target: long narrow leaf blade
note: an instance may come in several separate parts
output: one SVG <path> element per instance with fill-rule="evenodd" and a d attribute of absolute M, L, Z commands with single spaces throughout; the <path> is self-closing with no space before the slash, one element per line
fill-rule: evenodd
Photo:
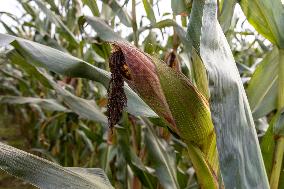
<path fill-rule="evenodd" d="M 278 45 L 279 47 L 284 48 L 284 31 L 283 33 L 284 25 L 284 7 L 280 0 L 275 0 L 271 1 L 267 0 L 241 0 L 240 3 L 241 7 L 248 20 L 255 28 L 262 35 L 273 43 Z"/>
<path fill-rule="evenodd" d="M 104 20 L 98 17 L 94 17 L 85 16 L 81 17 L 81 21 L 85 20 L 92 28 L 97 34 L 100 38 L 106 41 L 124 41 L 124 39 L 118 35 L 118 34 L 114 32 L 112 28 L 104 22 Z"/>
<path fill-rule="evenodd" d="M 225 188 L 269 188 L 268 182 L 263 162 L 252 116 L 248 102 L 232 53 L 220 26 L 217 19 L 217 4 L 216 0 L 195 0 L 193 4 L 188 31 L 188 35 L 193 42 L 193 46 L 199 53 L 204 63 L 209 75 L 209 82 L 211 90 L 211 102 L 210 107 L 217 136 L 217 145 L 219 153 L 221 173 L 224 181 Z"/>
<path fill-rule="evenodd" d="M 33 0 L 39 7 L 42 11 L 47 17 L 48 19 L 56 25 L 56 27 L 60 28 L 68 37 L 68 40 L 72 42 L 73 44 L 78 45 L 79 43 L 75 36 L 74 35 L 63 22 L 56 14 L 49 9 L 47 7 L 44 2 L 37 0 Z"/>
<path fill-rule="evenodd" d="M 163 146 L 161 142 L 155 134 L 153 128 L 148 124 L 146 128 L 145 129 L 146 144 L 149 148 L 149 154 L 152 158 L 153 156 L 154 165 L 153 165 L 156 171 L 156 174 L 162 186 L 166 189 L 176 189 L 180 188 L 178 183 L 177 180 L 176 174 L 177 174 L 175 162 L 174 158 L 171 156 L 174 154 L 170 154 L 167 150 L 166 152 L 165 146 Z"/>
<path fill-rule="evenodd" d="M 97 108 L 93 101 L 83 99 L 74 95 L 68 91 L 64 89 L 52 80 L 49 75 L 35 68 L 28 74 L 39 76 L 45 80 L 56 92 L 59 96 L 61 96 L 64 102 L 70 109 L 81 117 L 90 120 L 96 121 L 103 124 L 105 127 L 107 123 L 107 121 L 106 116 Z M 14 52 L 10 52 L 8 55 L 12 63 L 19 64 L 23 66 L 24 67 L 33 67 L 33 65 L 29 65 L 19 54 Z"/>
<path fill-rule="evenodd" d="M 26 152 L 17 149 L 7 145 L 3 143 L 0 143 L 0 168 L 15 176 L 20 178 L 30 183 L 43 189 L 49 189 L 60 188 L 65 189 L 69 188 L 80 189 L 111 189 L 113 188 L 110 184 L 107 178 L 100 172 L 94 172 L 91 177 L 81 173 L 78 175 L 78 170 L 74 171 L 60 166 L 41 158 L 35 156 Z"/>
<path fill-rule="evenodd" d="M 120 6 L 118 2 L 115 0 L 110 0 L 112 1 L 106 0 L 102 0 L 102 1 L 110 6 L 113 11 L 115 15 L 117 15 L 122 23 L 126 26 L 131 27 L 131 18 L 126 9 Z"/>
<path fill-rule="evenodd" d="M 117 137 L 118 143 L 118 149 L 123 155 L 126 161 L 132 170 L 134 174 L 138 177 L 143 184 L 143 185 L 148 187 L 150 189 L 154 189 L 156 184 L 155 183 L 157 182 L 156 179 L 149 171 L 138 156 L 136 155 L 134 151 L 130 146 L 130 139 L 129 135 L 130 135 L 128 130 L 125 125 L 124 127 L 116 127 L 116 130 L 118 134 L 118 139 Z"/>
<path fill-rule="evenodd" d="M 79 77 L 88 79 L 96 81 L 102 83 L 106 87 L 108 87 L 110 73 L 106 71 L 96 67 L 84 61 L 55 49 L 30 41 L 15 37 L 10 35 L 0 34 L 0 46 L 4 46 L 12 44 L 28 62 L 33 64 L 36 66 L 43 67 L 48 69 L 59 74 L 66 75 L 72 77 Z M 152 110 L 145 103 L 141 98 L 126 85 L 125 90 L 128 100 L 127 111 L 132 114 L 138 116 L 157 117 L 156 113 Z"/>
<path fill-rule="evenodd" d="M 12 96 L 1 96 L 0 94 L 0 103 L 11 104 L 36 104 L 43 108 L 44 109 L 52 111 L 59 111 L 68 112 L 70 111 L 54 99 L 46 99 L 31 97 Z"/>
<path fill-rule="evenodd" d="M 256 69 L 249 83 L 247 90 L 247 94 L 250 105 L 254 118 L 256 119 L 264 116 L 274 109 L 276 109 L 278 78 L 277 69 L 278 71 L 278 65 L 279 53 L 276 47 L 272 51 L 267 54 L 259 64 Z"/>
<path fill-rule="evenodd" d="M 222 7 L 222 9 L 219 17 L 219 21 L 224 33 L 226 33 L 230 27 L 233 16 L 236 3 L 236 0 L 223 0 Z"/>

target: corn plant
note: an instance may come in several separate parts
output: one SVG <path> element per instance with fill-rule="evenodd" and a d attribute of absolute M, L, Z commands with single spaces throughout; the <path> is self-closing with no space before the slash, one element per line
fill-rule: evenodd
<path fill-rule="evenodd" d="M 1 55 L 0 72 L 0 100 L 3 117 L 0 117 L 0 127 L 10 130 L 15 124 L 26 141 L 19 139 L 18 144 L 13 144 L 13 140 L 7 139 L 0 143 L 0 168 L 10 174 L 40 188 L 163 188 L 167 189 L 192 188 L 268 188 L 277 189 L 284 188 L 283 156 L 284 152 L 283 117 L 284 95 L 283 65 L 284 31 L 284 7 L 280 0 L 271 1 L 263 0 L 242 0 L 238 2 L 234 0 L 182 0 L 162 1 L 144 0 L 140 1 L 76 0 L 68 1 L 42 0 L 17 0 L 24 14 L 19 18 L 11 13 L 1 12 L 1 16 L 11 19 L 14 24 L 10 25 L 0 18 L 1 23 L 7 33 L 0 34 Z M 233 15 L 237 4 L 241 7 L 248 22 L 254 27 L 255 31 L 238 32 L 234 30 L 238 22 Z M 172 12 L 162 15 L 158 12 L 162 3 L 170 3 Z M 242 39 L 251 33 L 256 38 L 251 44 L 246 40 L 239 40 L 240 35 Z M 138 13 L 142 7 L 145 17 L 137 18 Z M 234 49 L 234 45 L 241 46 L 241 50 Z M 12 146 L 18 147 L 30 152 L 25 152 Z M 247 58 L 246 54 L 251 54 L 252 59 Z"/>

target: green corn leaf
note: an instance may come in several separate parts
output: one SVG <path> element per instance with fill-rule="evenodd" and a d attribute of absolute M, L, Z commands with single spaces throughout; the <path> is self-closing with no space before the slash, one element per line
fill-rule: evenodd
<path fill-rule="evenodd" d="M 79 43 L 74 35 L 69 29 L 58 16 L 59 15 L 54 14 L 51 10 L 48 9 L 44 2 L 37 0 L 33 0 L 46 15 L 49 20 L 55 24 L 58 28 L 62 29 L 63 32 L 68 36 L 68 40 L 75 45 L 78 45 Z"/>
<path fill-rule="evenodd" d="M 240 3 L 241 7 L 249 22 L 254 26 L 256 30 L 271 42 L 277 45 L 281 48 L 284 48 L 284 32 L 283 34 L 284 26 L 284 7 L 280 0 L 272 0 L 274 1 L 266 0 L 241 0 Z"/>
<path fill-rule="evenodd" d="M 157 182 L 157 180 L 152 173 L 150 173 L 146 166 L 143 163 L 139 157 L 137 156 L 132 148 L 130 148 L 130 138 L 129 136 L 130 134 L 127 127 L 124 124 L 124 127 L 116 127 L 116 131 L 118 134 L 118 150 L 122 153 L 126 161 L 135 175 L 141 180 L 143 185 L 146 186 L 151 189 L 155 189 L 155 186 Z M 126 121 L 123 122 L 126 123 Z"/>
<path fill-rule="evenodd" d="M 171 0 L 171 6 L 172 10 L 175 15 L 184 14 L 188 12 L 186 4 L 186 0 Z"/>
<path fill-rule="evenodd" d="M 124 39 L 118 35 L 118 34 L 114 32 L 112 28 L 106 24 L 104 20 L 98 17 L 81 16 L 79 20 L 80 24 L 83 25 L 85 21 L 86 22 L 87 22 L 102 40 L 107 41 L 124 41 Z"/>
<path fill-rule="evenodd" d="M 12 96 L 1 96 L 0 94 L 0 103 L 4 104 L 34 104 L 39 106 L 43 108 L 44 109 L 52 111 L 70 112 L 70 110 L 69 110 L 54 99 L 46 99 L 31 97 Z"/>
<path fill-rule="evenodd" d="M 61 51 L 33 42 L 12 36 L 3 34 L 0 34 L 0 46 L 5 46 L 10 44 L 14 46 L 27 62 L 32 64 L 36 66 L 43 67 L 56 73 L 72 77 L 79 77 L 88 79 L 96 81 L 102 83 L 107 88 L 109 80 L 111 74 L 106 71 L 89 64 L 86 62 Z M 141 98 L 127 86 L 125 86 L 125 89 L 128 100 L 127 111 L 133 115 L 151 117 L 156 117 L 157 115 L 145 104 Z M 32 69 L 31 67 L 26 69 Z"/>
<path fill-rule="evenodd" d="M 95 169 L 73 168 L 65 168 L 44 159 L 35 156 L 26 152 L 17 149 L 7 145 L 3 143 L 0 143 L 0 168 L 11 174 L 32 184 L 43 189 L 49 189 L 60 188 L 65 189 L 69 188 L 80 189 L 113 189 L 107 178 L 101 169 Z"/>
<path fill-rule="evenodd" d="M 96 17 L 100 16 L 100 14 L 99 9 L 97 4 L 97 0 L 83 0 L 84 4 L 85 4 L 89 7 L 92 12 L 93 16 L 98 16 Z"/>
<path fill-rule="evenodd" d="M 101 123 L 105 126 L 107 125 L 107 121 L 106 117 L 96 106 L 95 102 L 90 100 L 86 100 L 76 96 L 70 93 L 69 91 L 65 90 L 53 81 L 50 78 L 49 81 L 50 83 L 57 93 L 58 94 L 62 97 L 64 102 L 66 103 L 69 108 L 81 117 L 86 119 L 96 121 Z M 47 74 L 46 77 L 48 78 Z"/>
<path fill-rule="evenodd" d="M 44 78 L 44 82 L 46 82 L 56 91 L 59 96 L 61 96 L 65 104 L 74 112 L 83 118 L 99 122 L 106 126 L 107 122 L 106 116 L 97 108 L 95 103 L 92 101 L 83 99 L 72 94 L 68 91 L 64 89 L 52 80 L 50 76 L 42 71 L 37 70 L 39 69 L 33 68 L 35 69 L 30 69 L 28 70 L 30 75 L 34 75 L 38 76 L 39 74 L 41 79 Z M 23 67 L 33 67 L 33 65 L 31 65 L 25 61 L 25 59 L 15 52 L 12 52 L 8 54 L 8 58 L 12 61 L 10 62 L 21 65 Z"/>
<path fill-rule="evenodd" d="M 219 18 L 218 19 L 222 28 L 224 33 L 226 33 L 230 27 L 231 25 L 232 18 L 234 13 L 236 2 L 237 4 L 236 0 L 223 0 L 221 6 L 222 7 Z"/>
<path fill-rule="evenodd" d="M 261 141 L 261 149 L 263 158 L 265 165 L 266 171 L 269 179 L 270 177 L 271 179 L 272 170 L 275 169 L 273 166 L 275 162 L 274 156 L 275 156 L 276 145 L 277 141 L 279 138 L 284 136 L 284 116 L 283 109 L 281 110 L 276 113 L 271 121 L 268 129 Z M 281 186 L 281 178 L 278 178 L 277 182 L 280 182 L 279 186 L 280 184 Z M 283 171 L 280 172 L 280 177 L 282 176 L 283 178 Z M 271 180 L 270 179 L 270 184 L 274 183 L 276 181 L 271 182 Z M 277 188 L 281 188 L 280 186 Z M 277 136 L 277 138 L 274 137 Z"/>
<path fill-rule="evenodd" d="M 153 167 L 155 168 L 156 172 L 156 174 L 162 186 L 166 189 L 176 189 L 180 188 L 177 179 L 177 173 L 174 155 L 174 151 L 167 150 L 167 147 L 162 144 L 162 143 L 155 134 L 153 128 L 150 124 L 149 121 L 145 120 L 147 126 L 145 129 L 145 135 L 146 139 L 145 140 L 146 146 L 150 148 L 148 148 L 149 152 L 149 156 L 153 157 L 153 159 L 152 159 L 154 163 Z"/>
<path fill-rule="evenodd" d="M 273 155 L 275 148 L 275 143 L 273 131 L 273 127 L 275 126 L 275 122 L 277 121 L 277 115 L 275 115 L 269 126 L 269 127 L 264 136 L 260 144 L 261 146 L 261 150 L 263 158 L 265 164 L 266 172 L 268 176 L 268 178 L 270 178 L 272 166 L 273 159 Z"/>
<path fill-rule="evenodd" d="M 145 10 L 148 18 L 151 22 L 152 24 L 157 22 L 156 21 L 156 20 L 154 12 L 152 8 L 152 6 L 148 0 L 142 0 L 144 7 Z"/>
<path fill-rule="evenodd" d="M 247 90 L 247 94 L 250 105 L 253 115 L 254 119 L 257 119 L 266 115 L 273 110 L 277 108 L 277 97 L 278 75 L 277 73 L 278 69 L 278 62 L 279 52 L 277 48 L 275 48 L 267 54 L 259 64 L 253 74 L 248 86 Z"/>
<path fill-rule="evenodd" d="M 106 4 L 110 6 L 113 11 L 115 15 L 117 15 L 122 23 L 126 26 L 130 27 L 132 26 L 131 23 L 131 18 L 126 9 L 120 6 L 116 0 L 101 0 Z"/>
<path fill-rule="evenodd" d="M 279 49 L 279 54 L 275 57 L 279 60 L 271 62 L 271 66 L 276 68 L 275 74 L 278 81 L 277 85 L 274 89 L 277 87 L 278 92 L 270 95 L 274 97 L 275 94 L 277 94 L 277 102 L 276 107 L 279 113 L 284 106 L 284 50 L 284 32 L 283 34 L 284 26 L 284 10 L 283 1 L 279 0 L 272 1 L 266 0 L 254 0 L 250 1 L 246 0 L 241 0 L 240 4 L 249 22 L 253 25 L 255 29 L 272 43 L 276 45 Z M 275 149 L 273 162 L 273 166 L 270 179 L 270 187 L 274 189 L 278 188 L 279 180 L 281 173 L 281 168 L 283 156 L 284 141 L 282 137 L 276 140 L 276 145 Z M 283 131 L 284 125 L 281 125 L 279 129 Z M 283 170 L 282 173 L 283 176 Z"/>
<path fill-rule="evenodd" d="M 204 63 L 208 73 L 210 88 L 210 107 L 217 137 L 217 145 L 219 153 L 220 168 L 225 188 L 269 188 L 267 177 L 259 146 L 252 116 L 246 95 L 232 53 L 220 26 L 217 19 L 217 4 L 216 0 L 194 0 L 188 28 L 188 36 Z"/>

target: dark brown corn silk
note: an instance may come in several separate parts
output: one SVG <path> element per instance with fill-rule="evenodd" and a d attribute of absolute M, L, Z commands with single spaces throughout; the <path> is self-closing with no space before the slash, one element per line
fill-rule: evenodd
<path fill-rule="evenodd" d="M 119 49 L 118 49 L 113 52 L 112 53 L 109 59 L 109 63 L 111 74 L 111 78 L 108 89 L 108 103 L 107 107 L 108 117 L 108 125 L 111 129 L 117 124 L 120 119 L 122 115 L 123 109 L 126 107 L 127 103 L 127 99 L 123 88 L 124 84 L 123 76 L 125 75 L 125 77 L 130 77 L 129 73 L 127 71 L 127 67 L 125 63 L 125 59 L 123 54 L 121 50 Z"/>

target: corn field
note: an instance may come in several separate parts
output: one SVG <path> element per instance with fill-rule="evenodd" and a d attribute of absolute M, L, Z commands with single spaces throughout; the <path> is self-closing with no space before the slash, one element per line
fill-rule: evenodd
<path fill-rule="evenodd" d="M 31 189 L 35 188 L 52 189 L 217 189 L 284 189 L 284 2 L 279 0 L 104 0 L 14 0 L 17 5 L 14 11 L 0 11 L 0 189 Z M 7 5 L 11 2 L 2 0 L 1 4 Z"/>

